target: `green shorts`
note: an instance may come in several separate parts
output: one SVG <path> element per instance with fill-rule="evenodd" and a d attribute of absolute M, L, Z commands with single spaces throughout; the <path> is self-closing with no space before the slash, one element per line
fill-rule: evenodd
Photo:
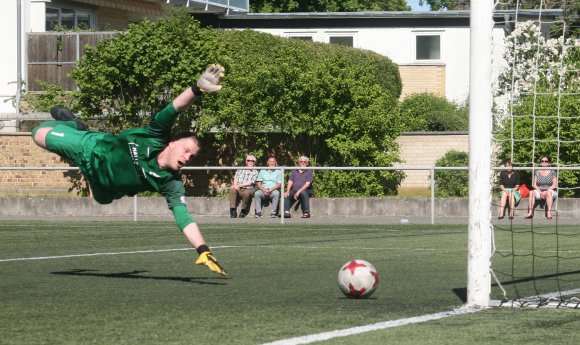
<path fill-rule="evenodd" d="M 85 131 L 80 131 L 65 125 L 57 125 L 47 133 L 46 140 L 46 146 L 48 150 L 68 160 L 78 166 L 90 185 L 93 198 L 98 202 L 102 204 L 108 204 L 124 195 L 112 193 L 99 186 L 94 177 L 90 160 L 91 153 L 94 151 L 97 141 L 108 133 Z"/>
<path fill-rule="evenodd" d="M 62 157 L 67 159 L 80 167 L 82 165 L 83 147 L 83 139 L 88 132 L 77 130 L 65 125 L 57 125 L 47 133 L 45 141 L 47 149 L 52 152 L 57 154 Z"/>

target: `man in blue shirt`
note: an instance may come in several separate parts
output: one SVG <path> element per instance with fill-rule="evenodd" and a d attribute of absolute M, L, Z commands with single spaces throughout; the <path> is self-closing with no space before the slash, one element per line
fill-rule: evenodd
<path fill-rule="evenodd" d="M 254 195 L 255 201 L 255 217 L 259 219 L 262 215 L 262 205 L 265 200 L 269 200 L 271 204 L 271 210 L 270 217 L 274 219 L 277 215 L 280 197 L 280 190 L 283 177 L 281 169 L 274 169 L 277 165 L 277 161 L 275 157 L 271 156 L 268 159 L 267 164 L 270 169 L 260 170 L 256 183 L 257 190 Z"/>

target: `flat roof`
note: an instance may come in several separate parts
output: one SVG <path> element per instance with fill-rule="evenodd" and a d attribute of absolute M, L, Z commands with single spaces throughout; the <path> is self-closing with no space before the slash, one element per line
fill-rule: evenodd
<path fill-rule="evenodd" d="M 470 10 L 459 10 L 457 11 L 378 11 L 356 12 L 303 12 L 281 13 L 232 13 L 223 15 L 223 19 L 234 20 L 239 19 L 243 20 L 278 19 L 339 19 L 344 18 L 359 19 L 370 18 L 368 19 L 385 18 L 397 18 L 401 19 L 416 18 L 470 18 Z M 547 9 L 545 10 L 519 10 L 517 14 L 528 17 L 532 16 L 553 17 L 559 16 L 564 12 L 560 9 Z M 515 10 L 499 10 L 494 12 L 494 17 L 502 17 L 506 15 L 517 15 Z"/>

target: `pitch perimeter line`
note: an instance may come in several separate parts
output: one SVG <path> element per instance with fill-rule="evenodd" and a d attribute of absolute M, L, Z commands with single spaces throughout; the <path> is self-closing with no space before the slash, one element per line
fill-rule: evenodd
<path fill-rule="evenodd" d="M 329 340 L 334 338 L 350 336 L 377 330 L 381 330 L 391 328 L 441 319 L 453 316 L 473 313 L 486 309 L 484 308 L 462 306 L 451 311 L 442 312 L 434 314 L 420 316 L 377 323 L 368 325 L 339 330 L 336 330 L 322 333 L 285 339 L 263 344 L 261 345 L 289 345 L 308 344 L 319 341 Z"/>
<path fill-rule="evenodd" d="M 186 248 L 162 249 L 154 250 L 156 249 L 149 250 L 117 252 L 101 252 L 95 253 L 75 254 L 55 256 L 28 257 L 0 259 L 0 263 L 5 262 L 26 261 L 59 259 L 79 257 L 105 256 L 150 253 L 181 251 L 189 251 L 195 249 L 191 247 Z M 219 249 L 240 248 L 278 248 L 280 247 L 306 249 L 329 249 L 328 247 L 296 245 L 261 245 L 233 245 L 211 246 L 210 249 L 215 250 Z M 389 247 L 376 248 L 372 247 L 350 247 L 353 248 L 371 250 L 409 250 L 409 248 Z M 414 248 L 415 251 L 433 251 L 438 250 L 433 248 Z M 460 249 L 461 251 L 465 251 L 464 249 Z"/>
<path fill-rule="evenodd" d="M 31 257 L 22 258 L 0 259 L 0 262 L 27 261 L 36 260 L 45 260 L 66 258 L 81 257 L 101 256 L 112 255 L 140 254 L 141 253 L 157 253 L 161 252 L 184 251 L 190 251 L 195 249 L 190 247 L 190 248 L 165 249 L 153 250 L 132 251 L 122 252 L 110 252 L 94 253 L 80 254 L 76 254 L 57 256 Z M 214 247 L 211 247 L 211 249 L 217 249 L 239 247 L 237 246 L 218 246 Z"/>

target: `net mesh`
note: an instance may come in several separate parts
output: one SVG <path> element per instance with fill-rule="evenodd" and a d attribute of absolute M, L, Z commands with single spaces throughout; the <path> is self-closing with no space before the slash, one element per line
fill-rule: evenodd
<path fill-rule="evenodd" d="M 551 158 L 551 169 L 555 171 L 558 181 L 558 197 L 553 206 L 553 220 L 546 219 L 546 205 L 539 203 L 544 212 L 535 212 L 535 218 L 522 220 L 529 208 L 528 199 L 522 199 L 516 219 L 495 223 L 494 228 L 494 252 L 492 258 L 492 275 L 495 281 L 492 285 L 492 298 L 505 305 L 528 306 L 556 305 L 580 308 L 580 228 L 573 223 L 580 215 L 578 210 L 558 207 L 558 199 L 565 197 L 578 197 L 580 193 L 580 111 L 580 47 L 578 37 L 578 4 L 574 1 L 562 1 L 512 2 L 498 3 L 496 9 L 516 9 L 514 16 L 504 16 L 505 21 L 495 25 L 503 25 L 505 36 L 493 40 L 494 56 L 502 56 L 501 63 L 494 63 L 494 138 L 496 166 L 508 158 L 521 173 L 521 182 L 530 187 L 534 175 L 540 168 L 540 158 L 544 156 Z M 496 202 L 494 211 L 500 206 Z"/>

